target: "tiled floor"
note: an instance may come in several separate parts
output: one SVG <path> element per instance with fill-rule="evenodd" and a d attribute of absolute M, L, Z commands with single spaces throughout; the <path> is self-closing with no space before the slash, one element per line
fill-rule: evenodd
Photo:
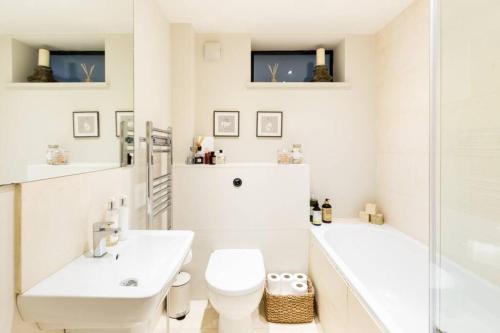
<path fill-rule="evenodd" d="M 218 315 L 216 312 L 207 301 L 191 301 L 191 310 L 187 317 L 181 321 L 170 319 L 170 333 L 218 333 Z M 259 312 L 254 313 L 253 317 L 254 333 L 322 333 L 321 328 L 317 322 L 306 324 L 291 325 L 267 323 L 262 314 L 262 308 Z M 163 330 L 158 330 L 154 333 L 163 333 Z M 161 322 L 158 327 L 164 327 Z"/>

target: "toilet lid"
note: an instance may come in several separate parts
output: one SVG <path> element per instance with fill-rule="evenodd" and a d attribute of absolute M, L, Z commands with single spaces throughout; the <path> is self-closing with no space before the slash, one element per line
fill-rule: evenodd
<path fill-rule="evenodd" d="M 265 278 L 265 270 L 263 258 L 260 250 L 254 249 L 226 249 L 224 250 L 216 250 L 211 254 L 205 276 L 208 286 L 214 291 L 223 295 L 231 296 L 235 296 L 247 294 L 257 290 L 263 286 Z"/>

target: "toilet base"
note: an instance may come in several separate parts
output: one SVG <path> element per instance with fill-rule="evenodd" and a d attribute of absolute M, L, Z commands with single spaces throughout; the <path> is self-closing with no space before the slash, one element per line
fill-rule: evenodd
<path fill-rule="evenodd" d="M 252 324 L 252 320 L 251 316 L 240 318 L 231 318 L 220 316 L 219 319 L 219 326 L 218 333 L 253 333 Z"/>

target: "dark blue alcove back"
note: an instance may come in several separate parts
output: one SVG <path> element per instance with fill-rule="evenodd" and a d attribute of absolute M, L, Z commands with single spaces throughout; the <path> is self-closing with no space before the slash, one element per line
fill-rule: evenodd
<path fill-rule="evenodd" d="M 316 55 L 314 51 L 258 51 L 252 53 L 253 68 L 252 79 L 253 82 L 271 82 L 271 76 L 268 65 L 279 64 L 277 75 L 277 81 L 282 82 L 310 82 L 313 77 L 313 71 L 316 64 Z M 332 74 L 332 69 L 331 67 L 333 55 L 331 52 L 327 52 L 325 56 L 325 61 L 330 74 Z"/>
<path fill-rule="evenodd" d="M 104 52 L 88 52 L 87 54 L 83 53 L 78 54 L 74 52 L 59 52 L 57 53 L 51 53 L 51 66 L 55 80 L 59 82 L 83 82 L 85 79 L 85 75 L 81 66 L 81 64 L 86 64 L 88 69 L 90 70 L 91 66 L 96 65 L 92 77 L 92 82 L 105 82 L 105 57 Z"/>

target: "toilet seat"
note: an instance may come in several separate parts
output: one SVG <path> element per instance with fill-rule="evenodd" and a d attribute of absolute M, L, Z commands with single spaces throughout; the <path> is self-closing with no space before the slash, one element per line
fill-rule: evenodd
<path fill-rule="evenodd" d="M 265 272 L 264 261 L 260 250 L 252 249 L 226 249 L 215 251 L 211 254 L 205 276 L 208 285 L 211 290 L 222 295 L 229 296 L 238 296 L 248 294 L 258 290 L 263 287 L 265 279 Z"/>

